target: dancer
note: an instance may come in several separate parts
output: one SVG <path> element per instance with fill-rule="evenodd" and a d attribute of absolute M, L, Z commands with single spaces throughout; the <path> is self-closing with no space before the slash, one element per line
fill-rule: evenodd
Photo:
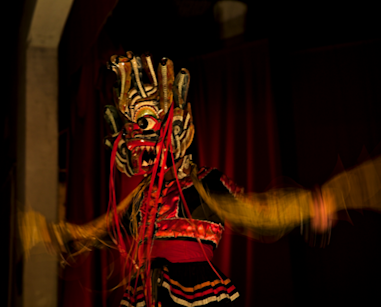
<path fill-rule="evenodd" d="M 186 102 L 190 79 L 189 72 L 183 68 L 175 78 L 172 60 L 164 58 L 159 65 L 157 77 L 149 53 L 136 58 L 131 52 L 127 52 L 127 57 L 115 56 L 111 58 L 110 67 L 119 77 L 114 89 L 115 107 L 107 106 L 105 115 L 115 138 L 105 140 L 113 149 L 111 163 L 111 172 L 114 161 L 118 169 L 129 176 L 138 175 L 147 176 L 138 189 L 126 214 L 130 227 L 116 219 L 113 223 L 116 242 L 130 264 L 127 271 L 138 277 L 128 285 L 121 305 L 134 306 L 147 304 L 168 306 L 172 305 L 195 306 L 228 303 L 237 298 L 239 294 L 233 284 L 210 261 L 222 235 L 224 223 L 202 200 L 194 182 L 201 183 L 213 194 L 222 194 L 232 199 L 242 191 L 218 170 L 205 168 L 197 169 L 187 151 L 194 137 L 194 129 L 190 104 Z M 129 228 L 133 239 L 129 252 L 126 251 L 120 225 Z M 127 117 L 123 127 L 116 126 L 119 121 L 118 110 Z M 112 174 L 110 174 L 110 190 L 113 194 Z M 149 84 L 144 82 L 143 73 L 148 77 Z M 115 202 L 110 202 L 111 208 L 116 209 Z"/>
<path fill-rule="evenodd" d="M 211 263 L 213 252 L 220 242 L 226 219 L 234 227 L 242 227 L 259 237 L 268 236 L 279 238 L 308 219 L 317 231 L 323 232 L 330 228 L 330 221 L 336 211 L 358 206 L 379 210 L 380 171 L 381 167 L 380 159 L 367 162 L 359 167 L 338 176 L 313 191 L 297 188 L 271 190 L 264 193 L 245 195 L 243 190 L 218 170 L 203 167 L 199 169 L 192 161 L 188 150 L 195 134 L 190 103 L 186 102 L 190 79 L 190 73 L 184 68 L 175 76 L 172 60 L 162 58 L 156 73 L 149 53 L 139 57 L 128 51 L 126 56 L 112 56 L 108 66 L 117 74 L 117 81 L 114 87 L 115 106 L 106 106 L 105 117 L 113 133 L 104 141 L 112 150 L 110 165 L 110 200 L 107 214 L 86 225 L 81 226 L 63 222 L 56 224 L 47 223 L 43 217 L 34 212 L 23 215 L 20 221 L 26 250 L 35 242 L 44 241 L 49 249 L 67 252 L 71 249 L 71 257 L 89 247 L 106 245 L 105 238 L 109 237 L 120 252 L 126 279 L 126 290 L 120 306 L 208 306 L 229 304 L 240 295 L 231 281 Z M 129 176 L 140 175 L 146 176 L 135 190 L 117 206 L 115 197 L 114 174 L 115 168 Z M 74 249 L 68 246 L 69 241 L 74 243 Z M 29 231 L 33 227 L 39 231 Z"/>

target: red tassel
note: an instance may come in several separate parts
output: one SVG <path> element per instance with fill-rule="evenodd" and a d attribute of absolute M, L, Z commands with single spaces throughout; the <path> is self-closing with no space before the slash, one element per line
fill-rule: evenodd
<path fill-rule="evenodd" d="M 109 218 L 109 214 L 112 209 L 113 213 L 113 222 L 112 233 L 109 227 L 109 233 L 113 241 L 117 246 L 120 253 L 122 257 L 122 261 L 126 259 L 127 255 L 126 246 L 122 235 L 121 230 L 122 225 L 120 224 L 119 217 L 117 213 L 117 208 L 115 192 L 115 186 L 114 182 L 115 174 L 115 161 L 117 148 L 120 140 L 122 136 L 122 130 L 116 139 L 114 143 L 110 161 L 110 167 L 109 190 L 109 200 L 106 218 Z"/>

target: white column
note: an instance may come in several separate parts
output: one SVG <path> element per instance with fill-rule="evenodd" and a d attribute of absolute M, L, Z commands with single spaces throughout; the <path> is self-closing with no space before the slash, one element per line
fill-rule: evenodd
<path fill-rule="evenodd" d="M 25 205 L 30 207 L 42 213 L 49 220 L 54 222 L 57 218 L 58 172 L 58 127 L 57 100 L 58 96 L 57 55 L 57 49 L 29 46 L 26 52 L 26 68 L 25 135 L 25 174 L 24 181 Z M 25 260 L 23 276 L 23 306 L 57 306 L 57 258 L 46 253 L 43 246 L 39 245 L 32 249 L 30 258 Z"/>
<path fill-rule="evenodd" d="M 18 125 L 22 131 L 19 133 L 18 148 L 22 150 L 18 157 L 18 174 L 24 174 L 17 179 L 18 193 L 20 197 L 21 207 L 27 206 L 41 213 L 50 221 L 56 221 L 58 213 L 58 99 L 58 46 L 64 25 L 70 10 L 73 0 L 38 0 L 34 9 L 32 20 L 29 30 L 27 48 L 26 47 L 25 83 L 20 85 L 24 87 L 25 95 L 25 101 L 19 105 L 24 109 L 19 111 Z M 24 259 L 22 294 L 22 305 L 26 307 L 52 307 L 57 306 L 58 277 L 57 271 L 58 265 L 57 257 L 47 254 L 42 245 L 33 248 L 29 259 Z"/>

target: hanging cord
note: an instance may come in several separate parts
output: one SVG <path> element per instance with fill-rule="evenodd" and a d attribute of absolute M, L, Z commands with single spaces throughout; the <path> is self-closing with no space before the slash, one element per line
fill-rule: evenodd
<path fill-rule="evenodd" d="M 193 221 L 191 214 L 184 197 L 180 184 L 177 173 L 177 170 L 175 166 L 175 162 L 173 154 L 172 144 L 170 142 L 170 149 L 171 155 L 174 171 L 175 176 L 181 199 L 183 203 L 190 223 L 193 227 L 195 229 L 197 229 L 196 226 Z M 212 264 L 207 256 L 202 243 L 200 239 L 198 238 L 197 237 L 197 242 L 198 242 L 205 257 L 210 266 L 213 270 L 220 280 L 223 285 L 224 281 L 220 275 L 216 270 Z M 196 176 L 197 178 L 197 173 Z"/>
<path fill-rule="evenodd" d="M 166 171 L 167 167 L 166 165 L 168 153 L 171 142 L 172 129 L 173 121 L 173 114 L 174 108 L 172 103 L 169 111 L 169 115 L 167 121 L 166 129 L 165 134 L 166 139 L 163 139 L 163 146 L 165 142 L 165 146 L 163 159 L 163 163 L 160 170 L 158 186 L 158 193 L 156 197 L 155 204 L 151 217 L 152 219 L 150 226 L 149 236 L 147 242 L 147 251 L 146 260 L 148 268 L 146 274 L 146 279 L 148 283 L 147 287 L 149 296 L 148 296 L 150 305 L 152 303 L 151 301 L 152 297 L 151 292 L 152 288 L 150 275 L 151 269 L 151 263 L 150 259 L 154 241 L 154 229 L 156 220 L 156 216 L 158 208 L 158 205 Z"/>
<path fill-rule="evenodd" d="M 109 200 L 107 212 L 106 217 L 106 222 L 108 226 L 108 232 L 113 242 L 117 247 L 121 255 L 121 264 L 123 272 L 128 272 L 129 280 L 130 280 L 134 270 L 138 273 L 139 268 L 136 260 L 137 258 L 137 254 L 135 251 L 134 246 L 136 246 L 136 240 L 134 237 L 132 243 L 130 240 L 126 230 L 120 220 L 118 212 L 116 203 L 115 186 L 115 162 L 118 145 L 121 139 L 123 131 L 121 131 L 115 141 L 113 147 L 110 160 L 110 167 L 109 190 Z M 146 182 L 150 179 L 148 178 L 142 182 L 128 197 L 131 195 L 131 201 L 137 194 L 141 193 L 141 188 L 146 186 Z M 126 246 L 122 233 L 121 229 L 123 230 L 124 234 L 128 241 L 130 248 L 128 252 Z M 113 223 L 108 222 L 112 211 L 112 215 Z M 110 229 L 110 224 L 112 224 L 112 229 Z M 129 286 L 129 283 L 126 285 Z"/>
<path fill-rule="evenodd" d="M 120 226 L 119 217 L 117 213 L 117 209 L 115 191 L 115 186 L 114 182 L 115 176 L 115 163 L 117 148 L 120 140 L 122 136 L 122 131 L 121 131 L 115 141 L 113 147 L 110 160 L 110 167 L 109 190 L 109 200 L 106 218 L 108 218 L 112 209 L 113 212 L 114 226 L 111 233 L 109 223 L 108 226 L 108 231 L 112 240 L 117 247 L 122 257 L 122 261 L 127 258 L 126 246 L 119 226 Z"/>
<path fill-rule="evenodd" d="M 145 202 L 146 208 L 146 214 L 137 239 L 138 241 L 135 245 L 135 253 L 138 257 L 139 244 L 143 244 L 143 253 L 145 256 L 145 267 L 146 269 L 145 276 L 142 280 L 149 307 L 151 304 L 151 284 L 150 273 L 151 265 L 150 258 L 153 241 L 154 229 L 158 205 L 162 186 L 164 179 L 168 149 L 168 142 L 170 142 L 170 137 L 172 132 L 173 110 L 173 105 L 172 103 L 167 119 L 167 123 L 160 133 L 160 141 L 158 144 L 157 158 L 152 171 L 152 178 L 148 192 L 147 202 Z M 163 157 L 163 161 L 158 178 L 158 187 L 154 205 L 151 212 L 149 209 L 152 192 L 160 162 L 161 160 L 164 143 L 167 138 L 166 146 Z M 150 224 L 148 230 L 148 235 L 146 247 L 144 247 L 145 234 L 146 234 L 148 218 L 149 213 L 151 213 Z M 142 278 L 145 274 L 141 274 Z"/>
<path fill-rule="evenodd" d="M 134 269 L 137 276 L 139 269 L 137 261 L 136 239 L 134 237 L 132 243 L 130 240 L 125 229 L 120 220 L 117 210 L 115 190 L 115 162 L 118 145 L 121 139 L 123 131 L 121 131 L 115 141 L 113 147 L 110 160 L 109 194 L 109 202 L 106 216 L 108 231 L 111 239 L 118 249 L 121 255 L 121 264 L 123 272 L 128 272 L 129 280 L 130 282 Z M 132 193 L 132 198 L 141 192 L 141 188 L 146 186 L 151 177 L 147 177 Z M 126 246 L 121 229 L 122 229 L 130 245 L 130 248 L 128 252 Z M 113 223 L 109 223 L 110 214 L 112 215 Z M 110 224 L 112 224 L 112 229 L 110 229 Z M 128 281 L 127 288 L 130 284 Z"/>
<path fill-rule="evenodd" d="M 188 217 L 189 223 L 196 229 L 180 185 L 175 164 L 171 140 L 173 120 L 173 104 L 171 104 L 167 120 L 167 124 L 160 130 L 160 139 L 158 146 L 157 158 L 153 168 L 146 202 L 145 200 L 146 212 L 143 223 L 137 236 L 131 244 L 128 254 L 127 249 L 122 235 L 121 228 L 125 231 L 120 222 L 116 206 L 115 186 L 114 182 L 115 176 L 115 163 L 117 147 L 123 133 L 120 133 L 114 143 L 110 164 L 109 199 L 107 218 L 112 211 L 114 220 L 112 232 L 109 228 L 110 235 L 114 243 L 118 248 L 124 261 L 124 271 L 129 271 L 129 279 L 127 287 L 130 286 L 132 271 L 136 269 L 136 279 L 134 287 L 134 293 L 136 293 L 137 285 L 137 278 L 140 274 L 142 281 L 145 295 L 148 301 L 148 306 L 152 305 L 151 288 L 151 277 L 150 279 L 151 263 L 150 258 L 154 240 L 154 229 L 160 196 L 166 170 L 166 163 L 169 150 L 170 152 L 174 168 L 177 185 Z M 139 249 L 139 244 L 143 244 L 143 254 L 145 257 L 145 272 L 140 269 L 138 265 Z M 223 280 L 211 263 L 206 254 L 201 240 L 197 237 L 198 242 L 207 262 L 223 284 Z M 150 212 L 150 203 L 154 184 L 158 174 L 157 192 L 154 205 Z M 144 248 L 144 242 L 147 231 L 147 243 Z M 161 160 L 163 162 L 160 169 L 159 174 L 158 171 Z M 128 259 L 132 260 L 127 264 Z M 150 219 L 147 218 L 150 214 Z"/>
<path fill-rule="evenodd" d="M 110 219 L 111 212 L 113 212 L 113 226 L 110 230 L 110 223 L 107 223 L 109 234 L 113 242 L 117 247 L 121 255 L 121 263 L 124 272 L 128 272 L 129 277 L 128 280 L 127 287 L 129 287 L 133 270 L 136 270 L 136 279 L 139 275 L 138 256 L 139 241 L 144 242 L 144 236 L 147 226 L 147 222 L 148 210 L 140 231 L 136 239 L 132 242 L 130 242 L 131 246 L 129 251 L 127 254 L 127 249 L 122 235 L 121 228 L 126 232 L 120 221 L 117 211 L 115 188 L 115 163 L 117 148 L 123 132 L 121 131 L 115 141 L 111 155 L 110 162 L 109 194 L 109 200 L 106 219 Z M 156 178 L 156 175 L 159 164 L 163 145 L 165 137 L 168 131 L 168 125 L 166 125 L 164 130 L 161 130 L 161 141 L 159 144 L 158 158 L 154 166 L 151 178 Z M 147 204 L 149 204 L 152 190 L 155 180 L 150 180 L 150 185 L 148 195 Z M 134 292 L 136 292 L 137 282 L 135 282 Z M 139 274 L 143 277 L 142 281 L 144 285 L 144 274 Z M 156 201 L 155 207 L 157 206 L 158 198 Z M 127 263 L 128 259 L 132 260 L 128 263 Z M 142 185 L 145 186 L 145 181 Z M 148 269 L 148 274 L 149 276 L 149 267 Z"/>

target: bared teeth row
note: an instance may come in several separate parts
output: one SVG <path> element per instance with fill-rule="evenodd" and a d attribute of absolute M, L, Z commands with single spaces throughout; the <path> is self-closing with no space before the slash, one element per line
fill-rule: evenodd
<path fill-rule="evenodd" d="M 137 154 L 145 150 L 146 151 L 149 153 L 155 153 L 155 149 L 154 146 L 139 146 L 135 147 L 132 151 L 132 154 Z"/>

